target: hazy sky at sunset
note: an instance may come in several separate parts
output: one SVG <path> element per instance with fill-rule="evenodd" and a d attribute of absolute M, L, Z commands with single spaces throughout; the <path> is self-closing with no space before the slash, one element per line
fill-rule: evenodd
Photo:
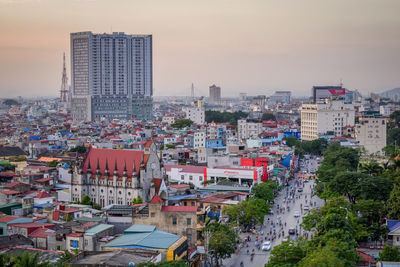
<path fill-rule="evenodd" d="M 309 95 L 313 85 L 338 84 L 342 78 L 346 88 L 359 90 L 363 93 L 382 91 L 400 86 L 400 0 L 184 0 L 178 1 L 169 0 L 0 0 L 0 97 L 15 96 L 57 96 L 61 84 L 62 54 L 64 50 L 69 57 L 69 32 L 87 31 L 100 32 L 122 31 L 131 34 L 153 34 L 154 95 L 190 95 L 190 84 L 194 82 L 197 95 L 208 95 L 208 86 L 214 83 L 221 86 L 223 96 L 237 96 L 239 92 L 268 95 L 275 90 L 292 90 L 295 95 Z"/>

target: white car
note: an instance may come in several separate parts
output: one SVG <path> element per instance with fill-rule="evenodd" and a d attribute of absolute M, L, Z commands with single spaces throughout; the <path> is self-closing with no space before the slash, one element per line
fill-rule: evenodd
<path fill-rule="evenodd" d="M 269 251 L 271 248 L 271 242 L 269 241 L 267 241 L 263 243 L 262 248 L 263 251 Z"/>
<path fill-rule="evenodd" d="M 304 211 L 306 211 L 310 210 L 310 207 L 307 205 L 304 206 Z"/>
<path fill-rule="evenodd" d="M 299 211 L 295 211 L 294 214 L 294 216 L 295 218 L 300 217 L 300 212 Z"/>

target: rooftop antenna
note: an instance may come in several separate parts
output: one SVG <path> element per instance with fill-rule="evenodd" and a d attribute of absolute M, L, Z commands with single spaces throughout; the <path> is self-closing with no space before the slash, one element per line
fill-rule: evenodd
<path fill-rule="evenodd" d="M 344 79 L 340 78 L 340 87 L 343 87 L 343 80 Z"/>

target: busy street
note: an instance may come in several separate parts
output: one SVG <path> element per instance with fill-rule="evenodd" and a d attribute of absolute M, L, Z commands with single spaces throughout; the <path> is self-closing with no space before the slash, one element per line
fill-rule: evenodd
<path fill-rule="evenodd" d="M 229 258 L 223 261 L 224 266 L 232 266 L 236 267 L 247 266 L 262 266 L 269 261 L 270 251 L 276 246 L 289 239 L 295 240 L 300 236 L 312 237 L 313 233 L 304 231 L 301 226 L 303 216 L 310 210 L 323 204 L 322 200 L 312 194 L 315 183 L 314 179 L 307 176 L 316 171 L 319 159 L 313 158 L 303 160 L 300 164 L 300 169 L 296 174 L 295 178 L 290 180 L 288 186 L 283 186 L 276 197 L 273 205 L 271 205 L 271 214 L 266 216 L 262 226 L 258 225 L 252 232 L 244 233 L 239 234 L 243 243 L 236 254 Z M 305 177 L 296 176 L 301 175 Z"/>

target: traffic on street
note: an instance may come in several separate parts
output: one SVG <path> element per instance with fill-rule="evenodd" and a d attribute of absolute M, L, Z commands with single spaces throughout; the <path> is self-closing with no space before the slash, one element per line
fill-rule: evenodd
<path fill-rule="evenodd" d="M 313 190 L 315 183 L 314 178 L 310 175 L 316 171 L 319 165 L 320 158 L 312 158 L 307 155 L 304 159 L 299 162 L 300 167 L 294 178 L 289 181 L 288 185 L 282 187 L 271 206 L 271 214 L 265 216 L 263 225 L 258 225 L 253 231 L 239 234 L 243 243 L 236 254 L 232 255 L 232 257 L 224 260 L 222 265 L 235 267 L 252 266 L 262 266 L 269 261 L 270 252 L 275 246 L 279 245 L 284 241 L 291 239 L 295 240 L 301 236 L 312 239 L 313 233 L 304 231 L 301 226 L 302 220 L 308 211 L 314 208 L 322 206 L 323 201 L 316 196 L 313 196 Z"/>

